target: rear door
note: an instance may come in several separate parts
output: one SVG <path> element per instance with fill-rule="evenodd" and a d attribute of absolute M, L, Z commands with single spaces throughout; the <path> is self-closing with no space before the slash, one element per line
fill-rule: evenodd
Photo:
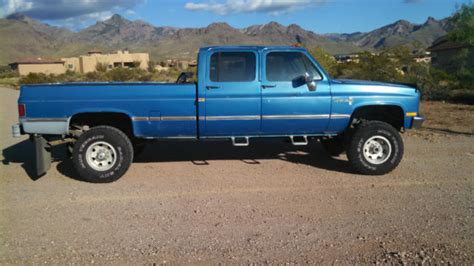
<path fill-rule="evenodd" d="M 262 123 L 261 130 L 263 135 L 281 135 L 314 134 L 324 132 L 327 128 L 330 116 L 330 86 L 328 80 L 320 70 L 312 57 L 303 50 L 268 50 L 263 53 L 262 86 Z M 307 85 L 302 78 L 305 73 L 313 76 L 317 86 L 316 91 L 310 91 Z"/>
<path fill-rule="evenodd" d="M 261 109 L 261 95 L 260 82 L 258 76 L 259 62 L 258 54 L 255 50 L 249 49 L 241 49 L 233 51 L 227 49 L 223 50 L 214 50 L 210 52 L 207 58 L 207 67 L 205 90 L 205 126 L 204 137 L 221 136 L 247 136 L 259 134 L 260 129 Z"/>

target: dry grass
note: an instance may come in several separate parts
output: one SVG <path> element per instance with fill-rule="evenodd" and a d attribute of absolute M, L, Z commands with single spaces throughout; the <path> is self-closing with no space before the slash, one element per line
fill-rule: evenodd
<path fill-rule="evenodd" d="M 453 104 L 442 102 L 429 102 L 422 102 L 420 108 L 420 112 L 426 119 L 426 120 L 423 126 L 424 130 L 435 131 L 441 133 L 448 133 L 470 135 L 474 135 L 474 105 Z"/>
<path fill-rule="evenodd" d="M 1 78 L 0 81 L 0 86 L 8 87 L 18 89 L 18 84 L 19 78 L 17 77 L 12 77 L 10 78 Z"/>

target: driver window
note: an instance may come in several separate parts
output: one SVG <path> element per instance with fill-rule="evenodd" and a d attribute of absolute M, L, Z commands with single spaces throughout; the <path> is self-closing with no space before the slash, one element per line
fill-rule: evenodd
<path fill-rule="evenodd" d="M 269 52 L 266 57 L 266 79 L 269 81 L 273 81 L 277 82 L 286 81 L 290 82 L 294 80 L 299 78 L 306 73 L 314 77 L 315 80 L 321 80 L 322 78 L 314 64 L 312 63 L 306 55 L 300 52 Z"/>

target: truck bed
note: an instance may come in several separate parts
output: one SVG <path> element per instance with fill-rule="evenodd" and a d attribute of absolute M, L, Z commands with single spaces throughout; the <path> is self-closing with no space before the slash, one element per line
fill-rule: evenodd
<path fill-rule="evenodd" d="M 22 118 L 26 123 L 24 127 L 25 132 L 37 130 L 34 126 L 39 123 L 27 123 L 40 119 L 51 121 L 50 127 L 63 127 L 67 131 L 68 120 L 77 113 L 103 112 L 123 113 L 130 117 L 134 125 L 134 135 L 138 137 L 149 137 L 158 136 L 162 137 L 173 136 L 195 138 L 197 133 L 196 104 L 196 84 L 153 83 L 80 83 L 27 85 L 22 87 L 19 102 L 26 104 L 26 117 Z M 44 123 L 40 124 L 44 127 Z"/>

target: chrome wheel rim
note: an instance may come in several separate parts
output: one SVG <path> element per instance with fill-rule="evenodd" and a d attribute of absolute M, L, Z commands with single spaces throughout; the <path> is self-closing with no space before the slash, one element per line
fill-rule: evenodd
<path fill-rule="evenodd" d="M 381 164 L 385 162 L 389 159 L 392 152 L 392 147 L 388 139 L 382 136 L 373 136 L 366 141 L 363 147 L 363 153 L 364 157 L 368 162 L 372 164 L 377 165 Z"/>
<path fill-rule="evenodd" d="M 99 141 L 101 142 L 96 142 L 89 146 L 86 152 L 86 158 L 88 165 L 92 168 L 97 171 L 107 171 L 113 167 L 117 159 L 117 153 L 112 145 L 103 141 Z"/>

